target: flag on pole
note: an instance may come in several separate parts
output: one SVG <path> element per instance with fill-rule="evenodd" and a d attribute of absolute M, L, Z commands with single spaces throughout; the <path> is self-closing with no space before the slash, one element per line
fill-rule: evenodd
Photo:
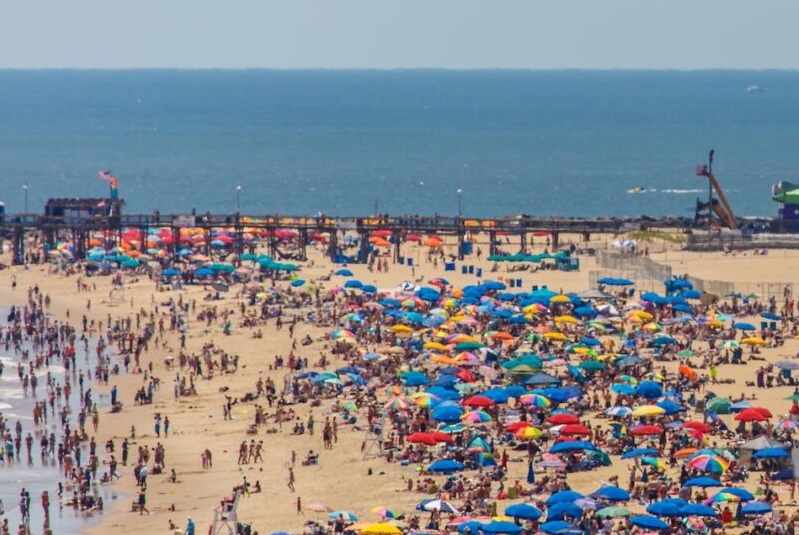
<path fill-rule="evenodd" d="M 97 174 L 99 179 L 107 180 L 111 180 L 114 178 L 109 171 L 101 171 Z"/>

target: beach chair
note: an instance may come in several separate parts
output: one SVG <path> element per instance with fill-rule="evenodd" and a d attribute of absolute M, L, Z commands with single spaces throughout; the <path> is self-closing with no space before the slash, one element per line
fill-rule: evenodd
<path fill-rule="evenodd" d="M 461 274 L 465 274 L 464 275 L 468 273 L 468 269 L 467 266 L 463 265 L 462 267 L 461 265 Z"/>
<path fill-rule="evenodd" d="M 483 272 L 482 268 L 478 268 L 476 271 L 476 276 L 479 278 L 483 277 L 482 276 L 482 272 Z"/>

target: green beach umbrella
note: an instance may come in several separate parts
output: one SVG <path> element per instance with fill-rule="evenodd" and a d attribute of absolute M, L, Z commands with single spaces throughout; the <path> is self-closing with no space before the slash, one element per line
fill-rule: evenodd
<path fill-rule="evenodd" d="M 625 507 L 615 506 L 611 506 L 600 509 L 596 512 L 596 516 L 603 518 L 617 518 L 626 517 L 631 515 L 631 511 Z"/>

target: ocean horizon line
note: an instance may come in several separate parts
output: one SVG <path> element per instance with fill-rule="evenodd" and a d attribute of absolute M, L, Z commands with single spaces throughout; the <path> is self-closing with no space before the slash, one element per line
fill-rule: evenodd
<path fill-rule="evenodd" d="M 584 67 L 540 68 L 510 67 L 470 67 L 466 68 L 452 67 L 273 67 L 262 66 L 242 67 L 202 67 L 158 66 L 89 67 L 67 66 L 22 67 L 0 66 L 0 72 L 271 72 L 300 73 L 304 72 L 361 73 L 441 72 L 462 73 L 480 73 L 484 72 L 513 73 L 681 73 L 689 74 L 694 73 L 799 73 L 799 68 L 779 68 L 775 67 L 759 68 L 718 68 L 712 67 L 690 68 L 664 68 L 608 67 L 604 68 Z"/>

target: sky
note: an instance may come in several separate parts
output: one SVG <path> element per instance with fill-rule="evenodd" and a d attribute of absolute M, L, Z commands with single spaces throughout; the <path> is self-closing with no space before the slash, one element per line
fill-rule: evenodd
<path fill-rule="evenodd" d="M 794 27 L 799 17 L 799 1 L 791 0 L 372 0 L 0 0 L 0 68 L 156 68 L 395 69 L 399 68 L 638 69 L 799 69 L 799 34 Z"/>

